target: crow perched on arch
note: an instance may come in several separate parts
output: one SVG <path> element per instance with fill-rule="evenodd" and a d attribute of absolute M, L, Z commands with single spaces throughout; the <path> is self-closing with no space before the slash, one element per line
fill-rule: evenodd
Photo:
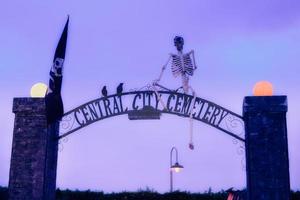
<path fill-rule="evenodd" d="M 102 91 L 102 96 L 106 97 L 108 94 L 106 86 L 103 86 L 102 90 L 101 93 Z"/>
<path fill-rule="evenodd" d="M 120 95 L 122 94 L 123 90 L 123 84 L 125 83 L 120 83 L 117 88 L 117 94 Z"/>

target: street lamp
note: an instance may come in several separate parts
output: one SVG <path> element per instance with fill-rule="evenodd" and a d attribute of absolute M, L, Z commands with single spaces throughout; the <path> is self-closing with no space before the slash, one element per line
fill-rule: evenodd
<path fill-rule="evenodd" d="M 178 163 L 178 152 L 176 148 L 174 147 L 172 147 L 170 154 L 170 192 L 173 192 L 173 171 L 175 171 L 177 173 L 181 171 L 184 167 Z M 176 161 L 174 165 L 173 164 L 172 159 L 173 151 L 175 151 L 176 155 Z"/>

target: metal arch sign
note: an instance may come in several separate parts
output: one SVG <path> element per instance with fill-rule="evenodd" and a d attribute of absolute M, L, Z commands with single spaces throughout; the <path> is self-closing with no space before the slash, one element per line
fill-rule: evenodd
<path fill-rule="evenodd" d="M 60 139 L 76 131 L 97 121 L 118 115 L 127 114 L 130 120 L 147 119 L 160 119 L 160 115 L 164 113 L 177 115 L 183 117 L 189 117 L 190 113 L 188 112 L 191 110 L 193 119 L 203 122 L 218 129 L 243 142 L 244 142 L 244 122 L 241 116 L 216 104 L 199 97 L 195 97 L 194 105 L 192 105 L 193 96 L 181 93 L 170 91 L 158 91 L 159 96 L 166 104 L 167 109 L 163 109 L 163 106 L 160 104 L 158 96 L 154 91 L 150 90 L 144 91 L 137 91 L 111 95 L 93 100 L 82 105 L 64 114 L 60 124 L 60 128 L 59 139 Z M 189 108 L 193 106 L 193 110 Z"/>

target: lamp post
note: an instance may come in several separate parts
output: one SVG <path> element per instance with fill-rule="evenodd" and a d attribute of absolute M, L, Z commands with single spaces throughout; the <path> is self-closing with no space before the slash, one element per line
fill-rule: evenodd
<path fill-rule="evenodd" d="M 173 147 L 172 148 L 170 152 L 170 192 L 173 192 L 173 171 L 175 171 L 177 173 L 181 171 L 181 169 L 185 168 L 184 167 L 178 163 L 178 153 L 177 148 Z M 173 151 L 175 151 L 176 155 L 176 161 L 174 165 L 173 164 L 172 159 Z"/>

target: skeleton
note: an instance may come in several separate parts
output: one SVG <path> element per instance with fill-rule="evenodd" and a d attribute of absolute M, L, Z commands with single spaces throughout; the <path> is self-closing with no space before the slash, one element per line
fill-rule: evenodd
<path fill-rule="evenodd" d="M 189 93 L 189 90 L 191 90 L 193 96 L 192 105 L 189 111 L 190 115 L 189 114 L 190 128 L 190 140 L 189 147 L 190 149 L 194 149 L 193 140 L 193 120 L 192 115 L 193 107 L 196 95 L 195 91 L 194 90 L 189 84 L 189 77 L 192 76 L 197 68 L 195 61 L 194 52 L 193 50 L 187 53 L 183 53 L 182 51 L 183 49 L 184 41 L 182 37 L 176 36 L 174 39 L 174 45 L 176 46 L 177 50 L 177 54 L 170 54 L 169 58 L 165 65 L 162 66 L 161 72 L 158 78 L 159 79 L 154 80 L 152 84 L 152 86 L 157 96 L 159 101 L 165 110 L 167 110 L 165 104 L 158 93 L 158 87 L 169 90 L 161 85 L 159 83 L 168 64 L 169 64 L 170 60 L 172 60 L 171 65 L 171 69 L 172 73 L 175 78 L 179 76 L 180 74 L 182 82 L 182 86 L 177 89 L 176 91 L 177 91 L 182 88 L 184 93 L 187 94 Z M 192 55 L 192 60 L 191 58 Z"/>

